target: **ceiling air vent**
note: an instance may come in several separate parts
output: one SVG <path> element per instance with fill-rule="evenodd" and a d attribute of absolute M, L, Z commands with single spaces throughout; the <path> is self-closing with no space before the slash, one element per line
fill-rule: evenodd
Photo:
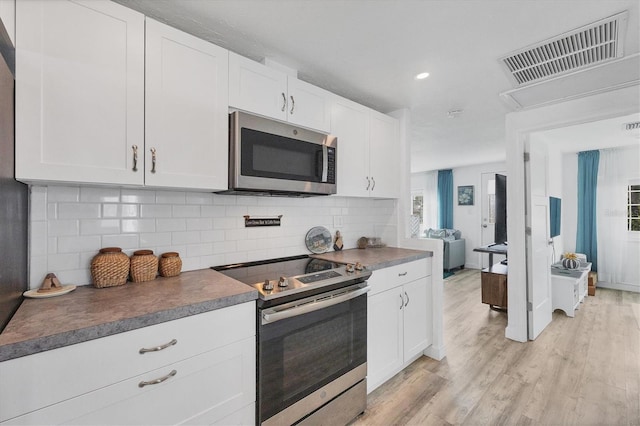
<path fill-rule="evenodd" d="M 518 86 L 527 85 L 581 69 L 601 64 L 622 56 L 624 35 L 628 13 L 626 11 L 555 37 L 512 53 L 500 59 Z"/>

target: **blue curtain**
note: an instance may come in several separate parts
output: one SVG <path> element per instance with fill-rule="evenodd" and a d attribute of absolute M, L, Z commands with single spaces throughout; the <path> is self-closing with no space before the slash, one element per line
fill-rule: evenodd
<path fill-rule="evenodd" d="M 452 170 L 438 170 L 438 226 L 442 229 L 453 229 L 453 178 Z"/>
<path fill-rule="evenodd" d="M 599 161 L 599 150 L 578 152 L 578 211 L 576 241 L 576 252 L 585 254 L 587 258 L 592 264 L 592 270 L 597 271 L 597 243 L 596 220 L 596 197 L 597 181 Z"/>

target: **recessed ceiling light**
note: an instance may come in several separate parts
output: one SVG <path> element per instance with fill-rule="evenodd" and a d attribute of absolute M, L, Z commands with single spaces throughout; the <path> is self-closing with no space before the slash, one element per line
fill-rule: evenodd
<path fill-rule="evenodd" d="M 429 74 L 428 72 L 425 72 L 417 74 L 415 78 L 419 80 L 421 80 L 426 78 L 430 75 Z"/>

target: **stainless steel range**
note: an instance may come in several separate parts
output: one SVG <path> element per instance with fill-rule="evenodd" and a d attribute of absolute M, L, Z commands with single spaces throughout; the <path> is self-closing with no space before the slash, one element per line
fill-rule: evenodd
<path fill-rule="evenodd" d="M 367 293 L 369 289 L 366 281 L 372 273 L 350 265 L 346 266 L 302 255 L 286 258 L 214 267 L 213 269 L 256 288 L 259 292 L 257 307 L 257 423 L 267 425 L 300 424 L 346 424 L 366 409 Z"/>

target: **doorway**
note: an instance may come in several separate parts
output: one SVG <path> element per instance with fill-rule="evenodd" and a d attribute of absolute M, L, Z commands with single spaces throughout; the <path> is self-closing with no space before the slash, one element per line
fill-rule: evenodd
<path fill-rule="evenodd" d="M 494 243 L 495 229 L 495 175 L 498 174 L 506 175 L 505 171 L 498 171 L 494 172 L 481 173 L 481 195 L 482 199 L 481 204 L 482 213 L 481 234 L 481 245 L 484 246 Z M 481 269 L 489 267 L 489 256 L 480 254 L 481 260 Z M 494 255 L 494 264 L 501 261 L 507 256 L 499 255 Z"/>

